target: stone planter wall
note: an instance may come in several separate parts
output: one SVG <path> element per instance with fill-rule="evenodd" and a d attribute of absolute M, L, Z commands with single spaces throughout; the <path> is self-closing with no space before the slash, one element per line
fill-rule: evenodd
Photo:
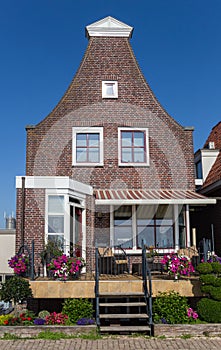
<path fill-rule="evenodd" d="M 221 324 L 179 324 L 175 325 L 163 324 L 157 324 L 155 325 L 154 326 L 154 336 L 176 337 L 182 336 L 182 335 L 201 336 L 210 336 L 221 335 Z"/>
<path fill-rule="evenodd" d="M 93 332 L 95 335 L 96 331 L 96 325 L 82 326 L 38 326 L 0 326 L 0 338 L 4 338 L 3 337 L 5 333 L 10 334 L 16 335 L 22 338 L 29 338 L 37 336 L 41 332 L 47 331 L 56 332 L 61 332 L 66 334 L 71 335 L 87 334 Z M 187 324 L 170 325 L 156 324 L 154 327 L 154 336 L 179 337 L 184 335 L 197 336 L 214 336 L 221 335 L 221 324 L 197 324 L 193 325 Z"/>
<path fill-rule="evenodd" d="M 52 326 L 48 325 L 48 326 L 43 325 L 43 326 L 37 325 L 39 326 L 0 326 L 0 338 L 4 338 L 3 337 L 5 333 L 10 334 L 16 335 L 22 338 L 29 338 L 37 336 L 40 332 L 50 331 L 53 332 L 61 332 L 70 335 L 75 335 L 89 333 L 93 332 L 94 334 L 96 331 L 96 325 L 80 326 Z"/>

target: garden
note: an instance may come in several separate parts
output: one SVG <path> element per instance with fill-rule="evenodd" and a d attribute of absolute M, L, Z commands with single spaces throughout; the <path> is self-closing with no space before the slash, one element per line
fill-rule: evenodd
<path fill-rule="evenodd" d="M 50 312 L 47 310 L 42 310 L 36 314 L 32 311 L 25 308 L 21 309 L 21 305 L 29 298 L 32 298 L 32 291 L 30 287 L 29 280 L 22 276 L 28 271 L 29 265 L 29 259 L 25 254 L 21 253 L 16 255 L 9 260 L 9 265 L 14 271 L 14 276 L 1 284 L 0 293 L 0 300 L 12 303 L 14 311 L 0 316 L 0 326 L 8 327 L 13 326 L 21 326 L 25 327 L 30 326 L 40 327 L 45 326 L 88 326 L 95 325 L 93 304 L 91 300 L 79 298 L 77 299 L 69 298 L 64 300 L 60 312 Z M 153 319 L 155 325 L 195 325 L 213 323 L 221 323 L 221 258 L 213 254 L 206 262 L 202 261 L 196 268 L 201 284 L 201 290 L 204 296 L 193 306 L 187 298 L 172 290 L 165 292 L 159 292 L 157 296 L 153 299 Z M 64 281 L 77 278 L 81 270 L 85 263 L 81 257 L 69 257 L 62 253 L 62 254 L 52 257 L 47 266 L 50 278 Z M 184 256 L 180 256 L 174 253 L 170 253 L 162 258 L 161 263 L 165 272 L 176 280 L 184 276 L 188 277 L 195 272 L 190 259 Z"/>

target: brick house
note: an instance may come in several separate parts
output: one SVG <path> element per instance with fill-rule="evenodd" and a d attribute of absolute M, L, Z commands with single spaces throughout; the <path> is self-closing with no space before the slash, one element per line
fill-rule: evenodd
<path fill-rule="evenodd" d="M 111 17 L 107 17 L 86 27 L 88 46 L 81 63 L 69 87 L 58 104 L 48 116 L 35 126 L 27 126 L 26 176 L 16 178 L 17 196 L 17 249 L 24 243 L 30 245 L 33 238 L 35 242 L 36 259 L 48 240 L 58 241 L 66 253 L 70 252 L 74 244 L 79 244 L 86 259 L 88 269 L 94 269 L 94 253 L 95 241 L 99 246 L 120 245 L 135 259 L 140 253 L 142 240 L 148 246 L 153 246 L 164 252 L 191 246 L 190 206 L 215 202 L 195 192 L 195 180 L 192 133 L 193 128 L 181 126 L 163 109 L 147 83 L 138 65 L 130 44 L 133 28 Z"/>
<path fill-rule="evenodd" d="M 192 223 L 196 228 L 199 240 L 205 238 L 214 241 L 214 247 L 212 242 L 211 250 L 215 250 L 216 254 L 221 254 L 221 242 L 220 238 L 221 222 L 221 150 L 221 122 L 213 127 L 202 149 L 199 149 L 195 154 L 196 182 L 198 193 L 205 195 L 210 198 L 216 198 L 216 204 L 200 207 L 197 208 L 192 218 Z"/>

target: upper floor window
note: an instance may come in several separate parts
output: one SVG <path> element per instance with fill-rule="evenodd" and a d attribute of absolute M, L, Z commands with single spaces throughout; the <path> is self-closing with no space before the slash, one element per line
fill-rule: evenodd
<path fill-rule="evenodd" d="M 195 164 L 196 177 L 197 179 L 201 179 L 203 178 L 202 173 L 202 164 L 201 160 L 199 161 Z"/>
<path fill-rule="evenodd" d="M 118 128 L 118 147 L 119 161 L 119 165 L 127 165 L 136 164 L 136 166 L 149 165 L 149 158 L 148 135 L 148 128 L 131 129 L 133 128 Z"/>
<path fill-rule="evenodd" d="M 73 165 L 103 165 L 103 128 L 87 128 L 81 127 L 83 128 L 73 128 Z"/>
<path fill-rule="evenodd" d="M 118 98 L 118 82 L 116 81 L 102 81 L 102 98 Z"/>

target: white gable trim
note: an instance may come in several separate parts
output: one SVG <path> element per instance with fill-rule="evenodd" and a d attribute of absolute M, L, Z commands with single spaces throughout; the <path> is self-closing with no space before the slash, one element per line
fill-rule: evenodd
<path fill-rule="evenodd" d="M 130 38 L 132 37 L 133 27 L 130 26 L 122 22 L 117 20 L 114 18 L 110 16 L 107 17 L 94 23 L 90 25 L 86 26 L 86 37 L 88 38 L 94 36 L 119 37 L 126 37 Z"/>

